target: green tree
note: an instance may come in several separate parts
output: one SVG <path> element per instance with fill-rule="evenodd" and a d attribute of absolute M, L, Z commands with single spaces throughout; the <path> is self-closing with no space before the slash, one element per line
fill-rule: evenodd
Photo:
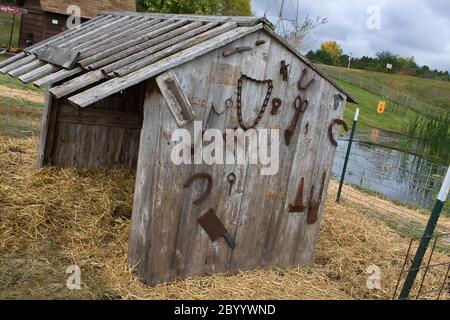
<path fill-rule="evenodd" d="M 251 8 L 251 0 L 137 0 L 137 7 L 138 11 L 143 12 L 166 13 L 172 13 L 179 14 L 183 13 L 188 14 L 228 15 L 234 16 L 237 15 L 247 16 L 252 15 Z"/>

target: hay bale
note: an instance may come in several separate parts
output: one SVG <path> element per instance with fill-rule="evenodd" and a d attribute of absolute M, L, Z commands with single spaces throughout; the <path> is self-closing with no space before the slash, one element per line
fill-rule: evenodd
<path fill-rule="evenodd" d="M 34 170 L 37 138 L 17 139 L 0 138 L 0 253 L 0 298 L 74 298 L 113 299 L 390 299 L 393 292 L 409 241 L 376 220 L 359 213 L 357 209 L 340 206 L 329 200 L 327 204 L 316 255 L 316 264 L 309 268 L 276 268 L 250 271 L 231 276 L 219 275 L 191 278 L 150 288 L 143 285 L 134 277 L 127 263 L 127 248 L 135 178 L 134 172 L 126 170 L 86 170 L 46 168 L 38 172 Z M 67 265 L 79 264 L 82 272 L 82 290 L 69 291 L 65 286 Z M 381 291 L 369 290 L 366 286 L 367 277 L 366 270 L 371 263 L 381 267 Z M 429 272 L 424 292 L 441 284 L 446 270 L 436 269 Z M 437 262 L 449 259 L 444 254 L 435 253 Z"/>

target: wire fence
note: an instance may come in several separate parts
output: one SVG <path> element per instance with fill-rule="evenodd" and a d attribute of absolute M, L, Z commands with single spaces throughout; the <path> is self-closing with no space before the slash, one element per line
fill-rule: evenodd
<path fill-rule="evenodd" d="M 344 71 L 337 68 L 331 69 L 325 65 L 321 65 L 321 68 L 328 70 L 330 75 L 334 78 L 354 85 L 386 98 L 387 99 L 414 111 L 431 117 L 441 116 L 445 109 L 421 101 L 411 96 L 410 94 L 396 90 L 390 87 L 374 81 Z"/>
<path fill-rule="evenodd" d="M 44 100 L 43 95 L 38 93 L 4 86 L 0 86 L 0 133 L 5 136 L 18 137 L 38 135 L 40 117 L 42 113 L 42 107 Z"/>

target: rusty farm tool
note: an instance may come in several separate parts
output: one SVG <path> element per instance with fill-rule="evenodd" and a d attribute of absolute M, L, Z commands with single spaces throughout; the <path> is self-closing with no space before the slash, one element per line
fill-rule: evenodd
<path fill-rule="evenodd" d="M 299 186 L 298 189 L 294 204 L 289 204 L 289 213 L 299 213 L 303 212 L 306 208 L 303 203 L 304 203 L 303 199 L 304 187 L 304 178 L 302 178 Z"/>
<path fill-rule="evenodd" d="M 215 210 L 211 209 L 200 217 L 197 221 L 210 237 L 212 241 L 215 241 L 221 237 L 225 239 L 227 243 L 230 248 L 234 249 L 236 246 L 234 239 L 230 235 L 223 224 L 217 216 L 214 211 Z"/>
<path fill-rule="evenodd" d="M 194 204 L 198 205 L 199 204 L 205 200 L 209 195 L 212 189 L 212 185 L 213 181 L 212 176 L 206 173 L 199 173 L 192 176 L 184 183 L 184 188 L 188 187 L 195 181 L 201 179 L 207 179 L 208 181 L 207 189 L 205 191 L 199 198 L 194 201 Z"/>
<path fill-rule="evenodd" d="M 334 125 L 341 125 L 343 126 L 345 131 L 347 132 L 349 130 L 348 126 L 345 121 L 344 121 L 340 119 L 334 119 L 331 123 L 328 128 L 328 136 L 331 143 L 336 147 L 338 146 L 338 144 L 333 135 L 333 129 Z"/>
<path fill-rule="evenodd" d="M 227 180 L 230 186 L 229 189 L 229 196 L 231 196 L 231 192 L 233 187 L 236 182 L 236 175 L 234 173 L 230 173 L 227 177 Z"/>
<path fill-rule="evenodd" d="M 289 71 L 288 70 L 289 64 L 286 64 L 286 61 L 284 60 L 281 61 L 280 73 L 282 76 L 283 81 L 288 81 L 288 75 Z"/>
<path fill-rule="evenodd" d="M 280 109 L 282 104 L 282 100 L 279 98 L 274 98 L 272 101 L 272 107 L 271 114 L 274 115 L 278 115 Z"/>
<path fill-rule="evenodd" d="M 315 223 L 318 219 L 318 213 L 322 200 L 326 177 L 326 172 L 324 172 L 322 176 L 321 187 L 320 189 L 318 201 L 313 201 L 314 195 L 314 184 L 311 189 L 310 200 L 308 208 L 307 223 L 311 225 Z"/>
<path fill-rule="evenodd" d="M 301 91 L 307 90 L 315 81 L 315 79 L 314 78 L 309 81 L 305 86 L 302 85 L 304 77 L 305 77 L 307 73 L 307 68 L 303 69 L 301 76 L 298 82 L 298 89 Z"/>
<path fill-rule="evenodd" d="M 297 96 L 294 102 L 294 106 L 295 112 L 294 116 L 289 127 L 285 132 L 285 144 L 289 146 L 293 135 L 294 135 L 296 129 L 298 124 L 299 119 L 301 114 L 305 112 L 308 106 L 308 101 L 306 100 L 302 100 L 301 96 Z"/>

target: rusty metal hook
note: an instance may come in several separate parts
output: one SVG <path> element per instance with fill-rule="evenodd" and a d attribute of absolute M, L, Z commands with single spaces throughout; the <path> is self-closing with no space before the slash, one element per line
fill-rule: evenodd
<path fill-rule="evenodd" d="M 334 125 L 341 125 L 343 126 L 345 131 L 347 132 L 349 129 L 349 128 L 345 121 L 340 119 L 334 119 L 331 123 L 328 128 L 328 134 L 330 142 L 336 147 L 338 146 L 338 144 L 333 135 L 333 129 Z"/>
<path fill-rule="evenodd" d="M 300 91 L 307 90 L 315 81 L 315 79 L 314 78 L 309 81 L 305 86 L 302 86 L 303 79 L 307 73 L 307 68 L 303 69 L 302 74 L 298 82 L 298 88 Z"/>
<path fill-rule="evenodd" d="M 193 182 L 199 179 L 207 179 L 208 183 L 207 187 L 205 191 L 198 199 L 194 200 L 194 204 L 197 205 L 204 201 L 209 195 L 211 193 L 213 180 L 210 174 L 204 173 L 199 173 L 190 177 L 183 185 L 185 188 L 190 186 Z"/>

